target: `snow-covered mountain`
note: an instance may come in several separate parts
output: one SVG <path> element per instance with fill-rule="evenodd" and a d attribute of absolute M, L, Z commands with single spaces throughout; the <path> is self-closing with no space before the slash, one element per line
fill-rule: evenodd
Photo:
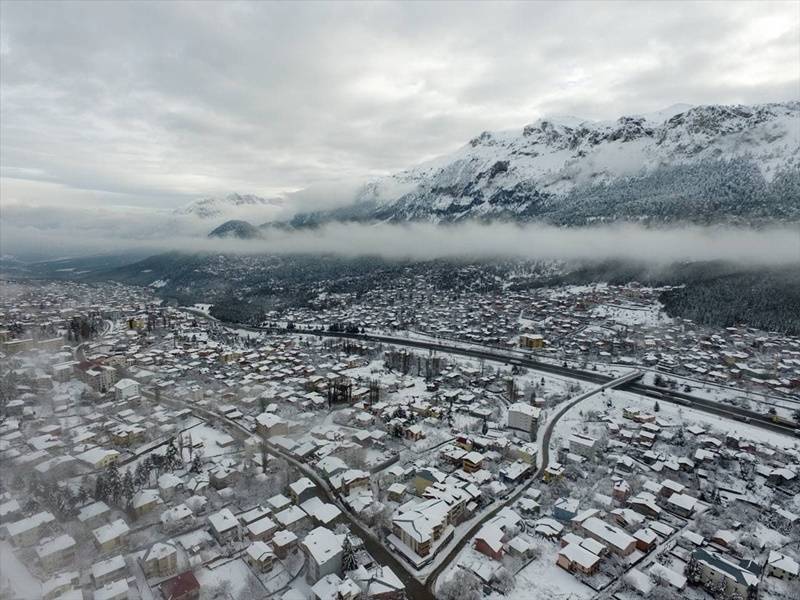
<path fill-rule="evenodd" d="M 174 214 L 183 216 L 190 215 L 204 219 L 212 219 L 238 212 L 262 208 L 281 208 L 281 201 L 277 199 L 269 199 L 249 194 L 231 193 L 222 197 L 211 197 L 193 201 L 182 207 L 175 210 Z"/>
<path fill-rule="evenodd" d="M 675 221 L 727 221 L 800 220 L 800 101 L 749 106 L 674 106 L 656 113 L 621 117 L 615 121 L 597 122 L 568 117 L 541 119 L 519 130 L 482 133 L 454 152 L 404 171 L 367 182 L 358 191 L 351 204 L 328 211 L 297 214 L 287 225 L 298 227 L 315 225 L 331 221 L 396 222 L 415 221 L 456 222 L 468 219 L 542 220 L 565 225 L 618 220 Z"/>
<path fill-rule="evenodd" d="M 228 220 L 211 231 L 207 237 L 217 238 L 259 239 L 263 231 L 246 221 L 240 220 Z"/>

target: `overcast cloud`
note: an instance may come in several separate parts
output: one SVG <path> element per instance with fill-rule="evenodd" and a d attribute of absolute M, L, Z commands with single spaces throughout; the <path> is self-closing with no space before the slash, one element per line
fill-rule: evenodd
<path fill-rule="evenodd" d="M 0 21 L 0 163 L 4 204 L 96 206 L 174 207 L 200 196 L 239 192 L 270 196 L 304 188 L 355 180 L 406 167 L 458 147 L 482 130 L 518 128 L 544 115 L 571 114 L 587 118 L 613 118 L 624 113 L 649 112 L 681 101 L 694 104 L 781 101 L 800 97 L 800 3 L 730 2 L 456 4 L 452 3 L 197 3 L 47 2 L 3 2 Z M 300 193 L 291 200 L 302 210 L 305 199 Z"/>

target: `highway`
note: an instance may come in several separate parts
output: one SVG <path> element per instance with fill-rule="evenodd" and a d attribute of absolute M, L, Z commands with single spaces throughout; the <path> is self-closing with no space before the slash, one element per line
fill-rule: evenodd
<path fill-rule="evenodd" d="M 320 330 L 293 330 L 234 326 L 246 330 L 268 333 L 284 333 L 342 338 L 382 343 L 464 356 L 520 366 L 542 372 L 596 384 L 598 387 L 559 406 L 558 411 L 540 433 L 540 462 L 532 480 L 540 479 L 549 461 L 549 448 L 551 436 L 557 422 L 569 409 L 590 395 L 611 387 L 663 402 L 669 402 L 718 416 L 746 422 L 750 425 L 777 433 L 796 435 L 796 428 L 772 422 L 769 416 L 743 408 L 720 403 L 683 392 L 639 383 L 640 371 L 635 378 L 630 374 L 618 379 L 605 374 L 539 361 L 518 351 L 506 351 L 470 344 L 459 345 L 432 340 L 416 339 L 371 333 L 351 333 Z M 423 584 L 405 564 L 385 548 L 384 543 L 345 507 L 338 496 L 322 478 L 309 466 L 298 461 L 273 445 L 267 443 L 269 453 L 284 459 L 315 482 L 322 492 L 326 500 L 335 504 L 342 510 L 351 531 L 363 539 L 367 549 L 378 561 L 391 567 L 406 586 L 408 597 L 423 600 L 435 600 L 434 591 L 437 579 L 443 573 L 485 522 L 495 516 L 503 507 L 513 504 L 528 486 L 524 485 L 505 500 L 482 515 L 474 525 L 442 550 L 448 552 L 429 574 Z M 203 412 L 225 422 L 242 436 L 253 435 L 238 423 L 214 412 L 180 402 L 186 407 Z M 83 359 L 83 343 L 76 350 L 76 358 Z"/>
<path fill-rule="evenodd" d="M 362 340 L 416 348 L 489 360 L 523 367 L 601 385 L 613 380 L 612 376 L 539 361 L 518 352 L 504 352 L 491 348 L 474 345 L 450 345 L 431 340 L 415 339 L 371 333 L 357 333 L 335 332 L 320 330 L 291 330 L 268 328 L 247 328 L 254 331 L 301 334 Z M 710 400 L 694 395 L 674 390 L 652 386 L 633 381 L 618 387 L 618 389 L 657 400 L 676 404 L 718 416 L 734 419 L 773 432 L 793 436 L 798 435 L 798 428 L 791 426 L 773 422 L 770 416 L 751 410 Z"/>

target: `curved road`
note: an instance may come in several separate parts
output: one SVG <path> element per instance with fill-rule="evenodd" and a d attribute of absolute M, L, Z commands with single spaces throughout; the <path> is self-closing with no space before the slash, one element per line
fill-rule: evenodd
<path fill-rule="evenodd" d="M 404 584 L 409 598 L 424 600 L 435 600 L 435 596 L 418 580 L 407 569 L 394 555 L 388 552 L 381 541 L 343 505 L 338 496 L 330 487 L 327 481 L 320 477 L 316 471 L 305 464 L 300 462 L 273 445 L 261 437 L 265 444 L 268 454 L 282 458 L 314 482 L 327 502 L 337 505 L 342 512 L 343 517 L 347 520 L 350 530 L 364 541 L 364 545 L 371 555 L 382 564 L 387 565 L 391 568 Z M 226 423 L 242 441 L 254 436 L 259 437 L 256 433 L 250 431 L 239 423 L 213 411 L 171 398 L 162 397 L 162 402 L 169 404 L 176 404 Z"/>
<path fill-rule="evenodd" d="M 464 534 L 456 546 L 447 554 L 445 559 L 429 574 L 426 580 L 426 585 L 432 593 L 435 589 L 436 581 L 439 576 L 450 564 L 464 547 L 478 532 L 483 525 L 503 508 L 511 505 L 517 501 L 530 486 L 533 481 L 539 480 L 542 476 L 546 467 L 549 463 L 549 451 L 552 434 L 556 424 L 570 409 L 589 397 L 608 388 L 615 387 L 618 381 L 641 377 L 641 372 L 634 372 L 615 380 L 610 381 L 563 404 L 547 423 L 542 433 L 540 444 L 540 456 L 537 469 L 529 480 L 503 502 L 484 515 L 469 531 Z"/>

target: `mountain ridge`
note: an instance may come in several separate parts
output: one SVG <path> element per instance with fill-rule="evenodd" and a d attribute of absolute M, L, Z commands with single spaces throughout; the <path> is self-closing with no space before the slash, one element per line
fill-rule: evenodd
<path fill-rule="evenodd" d="M 647 115 L 622 116 L 612 121 L 586 121 L 574 117 L 544 118 L 516 130 L 481 133 L 456 151 L 402 171 L 368 181 L 360 187 L 350 204 L 322 211 L 299 213 L 288 220 L 263 223 L 261 227 L 310 227 L 332 222 L 418 222 L 445 223 L 473 220 L 543 221 L 561 225 L 575 225 L 622 220 L 750 223 L 780 219 L 800 220 L 800 101 L 754 105 L 707 105 L 688 108 L 681 104 Z M 591 210 L 595 198 L 598 210 Z"/>

